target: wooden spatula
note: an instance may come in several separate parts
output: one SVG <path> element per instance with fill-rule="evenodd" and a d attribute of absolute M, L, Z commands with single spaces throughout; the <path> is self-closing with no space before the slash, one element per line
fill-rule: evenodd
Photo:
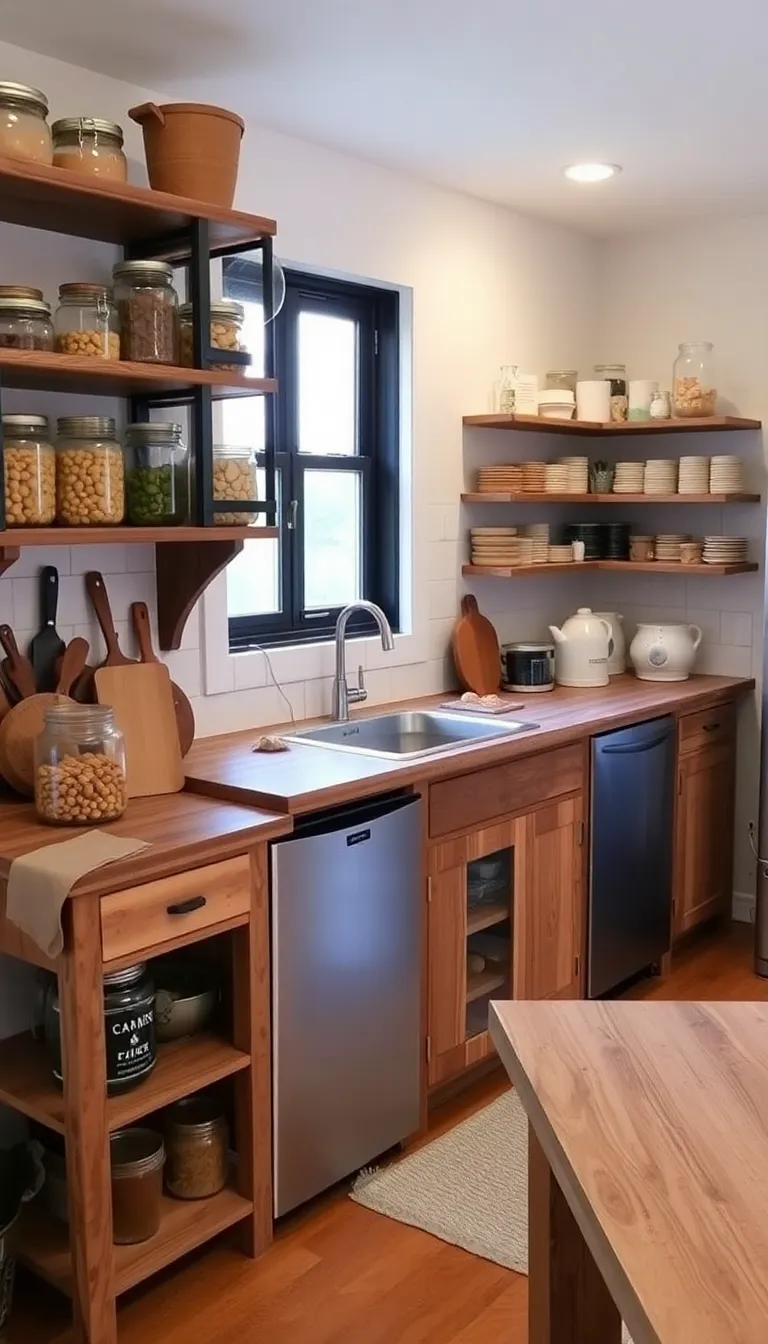
<path fill-rule="evenodd" d="M 65 646 L 56 629 L 56 619 L 58 603 L 59 583 L 58 570 L 53 566 L 44 566 L 40 572 L 40 599 L 41 629 L 33 638 L 29 645 L 28 656 L 34 670 L 37 691 L 46 692 L 54 690 L 57 683 L 56 664 L 64 653 Z"/>
<path fill-rule="evenodd" d="M 455 627 L 452 636 L 452 651 L 457 674 L 463 687 L 481 696 L 498 692 L 501 680 L 500 652 L 496 632 L 491 622 L 480 613 L 474 595 L 468 594 L 462 598 L 461 607 L 462 614 Z"/>
<path fill-rule="evenodd" d="M 3 623 L 0 627 L 0 642 L 7 656 L 3 663 L 3 671 L 5 675 L 17 691 L 20 698 L 27 698 L 35 694 L 36 690 L 35 675 L 31 663 L 21 654 L 10 626 Z"/>
<path fill-rule="evenodd" d="M 194 741 L 195 723 L 192 707 L 185 693 L 175 682 L 171 681 L 171 686 L 182 757 L 186 755 Z M 146 602 L 133 602 L 130 609 L 133 625 L 140 651 L 142 664 L 152 664 L 160 662 L 153 649 L 149 613 Z"/>
<path fill-rule="evenodd" d="M 107 649 L 107 655 L 103 667 L 129 666 L 134 665 L 135 660 L 127 658 L 121 651 L 107 592 L 103 577 L 98 571 L 89 571 L 85 577 L 85 586 L 104 638 Z"/>

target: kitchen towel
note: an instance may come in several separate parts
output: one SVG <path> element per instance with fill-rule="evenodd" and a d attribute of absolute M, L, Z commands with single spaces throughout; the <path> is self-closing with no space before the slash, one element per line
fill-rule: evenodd
<path fill-rule="evenodd" d="M 51 958 L 59 957 L 63 949 L 61 914 L 63 906 L 75 882 L 85 874 L 114 861 L 126 858 L 147 847 L 147 842 L 94 829 L 69 840 L 40 848 L 14 860 L 8 873 L 6 908 L 6 917 L 27 935 Z"/>

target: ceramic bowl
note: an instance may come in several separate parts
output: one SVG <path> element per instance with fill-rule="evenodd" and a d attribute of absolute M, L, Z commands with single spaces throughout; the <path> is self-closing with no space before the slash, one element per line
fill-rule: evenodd
<path fill-rule="evenodd" d="M 160 962 L 153 968 L 156 988 L 155 1009 L 156 1040 L 160 1043 L 168 1042 L 197 1034 L 205 1028 L 214 1014 L 218 1000 L 218 987 L 213 981 L 211 971 L 200 966 Z"/>

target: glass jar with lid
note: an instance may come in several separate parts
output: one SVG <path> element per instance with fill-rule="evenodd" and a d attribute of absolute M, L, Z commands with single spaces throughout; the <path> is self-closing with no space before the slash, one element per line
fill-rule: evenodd
<path fill-rule="evenodd" d="M 130 261 L 120 263 L 113 268 L 113 277 L 120 324 L 121 358 L 131 361 L 175 364 L 178 356 L 178 300 L 173 281 L 173 269 L 169 264 L 159 261 Z"/>
<path fill-rule="evenodd" d="M 252 447 L 235 445 L 213 444 L 213 497 L 215 501 L 240 501 L 256 503 L 259 499 L 256 458 Z M 213 521 L 218 525 L 253 525 L 258 521 L 255 513 L 227 512 L 216 512 Z"/>
<path fill-rule="evenodd" d="M 221 1190 L 226 1183 L 228 1174 L 228 1127 L 221 1104 L 214 1096 L 202 1094 L 185 1098 L 169 1108 L 166 1114 L 166 1187 L 171 1194 L 180 1199 L 199 1199 L 210 1198 Z"/>
<path fill-rule="evenodd" d="M 595 379 L 608 381 L 610 385 L 610 398 L 611 418 L 612 422 L 623 422 L 628 420 L 628 389 L 625 364 L 617 365 L 604 364 L 594 366 Z"/>
<path fill-rule="evenodd" d="M 115 421 L 112 417 L 81 416 L 59 418 L 58 423 L 56 487 L 57 501 L 57 522 L 69 526 L 108 526 L 122 523 L 124 515 L 124 465 L 122 449 L 116 435 Z"/>
<path fill-rule="evenodd" d="M 545 390 L 567 390 L 572 392 L 575 396 L 578 377 L 578 370 L 549 370 L 545 376 Z"/>
<path fill-rule="evenodd" d="M 185 523 L 189 513 L 189 455 L 182 438 L 182 425 L 163 422 L 146 422 L 127 425 L 125 439 L 127 521 L 133 525 L 161 526 Z"/>
<path fill-rule="evenodd" d="M 54 335 L 50 304 L 44 301 L 30 298 L 0 297 L 0 348 L 52 351 L 54 347 Z"/>
<path fill-rule="evenodd" d="M 51 165 L 53 160 L 52 135 L 47 122 L 48 102 L 45 93 L 32 87 L 8 81 L 0 81 L 0 156 L 47 165 Z"/>
<path fill-rule="evenodd" d="M 114 1132 L 110 1137 L 111 1199 L 112 1209 L 112 1240 L 117 1245 L 135 1245 L 151 1239 L 157 1235 L 161 1225 L 163 1171 L 165 1152 L 162 1136 L 151 1129 L 140 1127 L 134 1127 Z"/>
<path fill-rule="evenodd" d="M 59 286 L 59 304 L 54 317 L 55 349 L 64 354 L 120 360 L 120 343 L 118 317 L 111 289 L 101 284 L 88 282 L 68 282 Z"/>
<path fill-rule="evenodd" d="M 155 986 L 145 962 L 103 975 L 103 1003 L 105 1034 L 107 1095 L 112 1096 L 132 1090 L 150 1074 L 156 1062 L 155 1020 L 154 1016 Z M 57 980 L 53 979 L 46 990 L 44 1005 L 44 1035 L 53 1077 L 60 1086 L 63 1082 L 59 1001 Z"/>
<path fill-rule="evenodd" d="M 35 743 L 35 801 L 38 814 L 46 823 L 66 825 L 97 825 L 123 815 L 127 801 L 124 735 L 116 725 L 112 707 L 100 705 L 83 705 L 61 696 L 57 703 L 49 705 L 44 711 L 44 726 Z"/>
<path fill-rule="evenodd" d="M 715 415 L 717 411 L 717 396 L 712 342 L 691 342 L 678 345 L 679 353 L 673 367 L 672 415 L 677 418 L 707 418 Z"/>
<path fill-rule="evenodd" d="M 127 163 L 123 148 L 124 137 L 122 129 L 117 123 L 99 118 L 74 117 L 56 120 L 52 125 L 53 153 L 53 165 L 86 176 L 94 176 L 104 180 L 123 182 L 127 181 Z"/>
<path fill-rule="evenodd" d="M 5 513 L 6 527 L 49 526 L 54 522 L 56 507 L 56 458 L 54 446 L 50 441 L 48 417 L 26 413 L 3 415 L 2 419 Z"/>
<path fill-rule="evenodd" d="M 247 346 L 243 340 L 243 329 L 245 317 L 245 309 L 243 305 L 233 300 L 224 299 L 210 303 L 210 344 L 216 350 L 240 352 L 247 352 Z M 185 366 L 194 365 L 193 342 L 193 308 L 191 303 L 184 303 L 179 310 L 180 334 L 180 363 Z M 225 370 L 244 371 L 244 365 L 221 363 L 216 362 L 215 368 Z"/>

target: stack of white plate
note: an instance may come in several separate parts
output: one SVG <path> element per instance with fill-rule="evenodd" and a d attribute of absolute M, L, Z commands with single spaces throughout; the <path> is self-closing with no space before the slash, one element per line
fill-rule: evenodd
<path fill-rule="evenodd" d="M 680 561 L 680 548 L 682 543 L 690 539 L 688 534 L 660 534 L 656 536 L 654 545 L 655 559 L 667 563 Z"/>
<path fill-rule="evenodd" d="M 748 561 L 748 539 L 744 538 L 725 536 L 705 536 L 702 560 L 706 564 L 739 564 Z"/>
<path fill-rule="evenodd" d="M 573 553 L 571 544 L 551 545 L 548 548 L 548 561 L 551 563 L 569 563 L 573 561 Z"/>
<path fill-rule="evenodd" d="M 613 492 L 623 494 L 643 494 L 645 463 L 641 462 L 617 462 L 613 482 Z"/>
<path fill-rule="evenodd" d="M 646 461 L 645 466 L 643 485 L 643 492 L 648 495 L 665 495 L 677 493 L 677 461 L 673 459 L 651 459 Z"/>
<path fill-rule="evenodd" d="M 569 485 L 569 473 L 566 465 L 558 463 L 546 463 L 545 484 L 545 488 L 548 493 L 568 493 Z"/>
<path fill-rule="evenodd" d="M 741 459 L 737 456 L 725 456 L 712 456 L 710 468 L 709 491 L 714 494 L 735 494 L 743 492 L 743 475 Z"/>
<path fill-rule="evenodd" d="M 522 535 L 537 540 L 543 540 L 549 543 L 550 528 L 550 524 L 546 522 L 541 522 L 527 525 L 522 529 Z"/>
<path fill-rule="evenodd" d="M 557 465 L 566 467 L 567 473 L 566 493 L 585 494 L 589 492 L 588 477 L 589 467 L 588 458 L 584 456 L 559 457 Z"/>
<path fill-rule="evenodd" d="M 550 527 L 548 523 L 538 523 L 525 526 L 522 530 L 522 535 L 532 542 L 532 563 L 537 564 L 547 563 L 548 559 Z"/>
<path fill-rule="evenodd" d="M 537 461 L 530 461 L 522 463 L 522 488 L 524 493 L 544 493 L 546 486 L 546 463 Z"/>
<path fill-rule="evenodd" d="M 518 464 L 500 465 L 482 467 L 477 471 L 476 490 L 482 493 L 509 493 L 513 494 L 522 492 L 523 476 L 522 467 Z"/>
<path fill-rule="evenodd" d="M 694 456 L 681 456 L 679 464 L 678 493 L 682 495 L 699 495 L 709 493 L 710 462 L 708 457 Z"/>

